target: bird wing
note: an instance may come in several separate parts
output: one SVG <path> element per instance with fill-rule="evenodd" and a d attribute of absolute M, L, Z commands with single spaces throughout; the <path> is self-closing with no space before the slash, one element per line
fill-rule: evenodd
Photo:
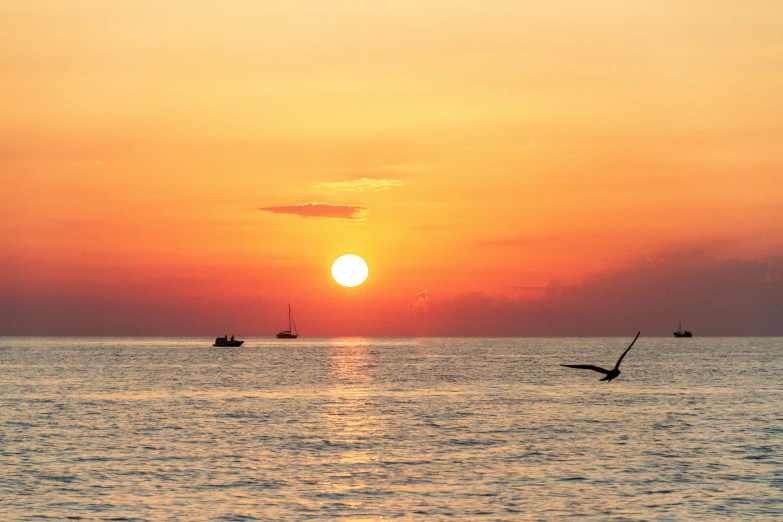
<path fill-rule="evenodd" d="M 599 367 L 592 365 L 567 365 L 561 364 L 561 366 L 572 368 L 583 369 L 587 369 L 595 371 L 604 374 L 609 374 L 609 371 Z"/>
<path fill-rule="evenodd" d="M 640 335 L 641 332 L 638 332 L 636 336 L 629 346 L 621 356 L 618 360 L 616 364 L 615 369 L 618 369 L 622 360 L 634 344 Z"/>

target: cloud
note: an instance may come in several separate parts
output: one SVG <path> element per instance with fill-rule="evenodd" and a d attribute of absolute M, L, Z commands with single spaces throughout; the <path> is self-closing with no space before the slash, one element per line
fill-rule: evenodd
<path fill-rule="evenodd" d="M 509 289 L 520 292 L 535 294 L 542 294 L 551 297 L 557 294 L 560 290 L 562 286 L 559 279 L 555 277 L 550 280 L 546 285 L 522 286 L 510 286 Z"/>
<path fill-rule="evenodd" d="M 350 191 L 362 192 L 366 191 L 379 192 L 402 186 L 403 180 L 385 179 L 361 178 L 357 180 L 334 182 L 326 182 L 311 186 L 314 188 L 323 188 Z"/>
<path fill-rule="evenodd" d="M 367 208 L 352 204 L 342 205 L 318 202 L 310 202 L 308 203 L 301 203 L 296 205 L 264 207 L 259 208 L 260 211 L 281 214 L 289 214 L 304 217 L 346 219 L 361 220 L 366 216 Z"/>
<path fill-rule="evenodd" d="M 413 296 L 413 301 L 409 304 L 408 309 L 409 315 L 413 318 L 420 318 L 424 316 L 428 311 L 428 297 L 427 290 L 423 290 Z"/>
<path fill-rule="evenodd" d="M 488 295 L 482 292 L 462 294 L 448 300 L 428 302 L 428 310 L 421 326 L 421 335 L 446 336 L 582 336 L 631 335 L 640 329 L 647 336 L 670 336 L 680 321 L 697 336 L 783 336 L 783 257 L 750 260 L 730 259 L 719 260 L 681 254 L 652 261 L 642 260 L 622 270 L 593 274 L 578 284 L 564 284 L 554 278 L 537 299 L 513 299 Z"/>
<path fill-rule="evenodd" d="M 560 291 L 562 286 L 560 280 L 557 278 L 552 278 L 544 290 L 546 297 L 553 297 Z"/>

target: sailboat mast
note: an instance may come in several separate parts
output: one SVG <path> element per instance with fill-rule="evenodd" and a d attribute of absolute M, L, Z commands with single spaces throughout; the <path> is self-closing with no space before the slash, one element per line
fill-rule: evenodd
<path fill-rule="evenodd" d="M 290 303 L 288 304 L 289 312 L 288 316 L 289 320 L 289 334 L 291 330 L 291 310 Z"/>
<path fill-rule="evenodd" d="M 299 335 L 296 329 L 295 319 L 294 321 L 293 316 L 291 313 L 291 320 L 293 328 L 293 331 L 295 335 Z"/>

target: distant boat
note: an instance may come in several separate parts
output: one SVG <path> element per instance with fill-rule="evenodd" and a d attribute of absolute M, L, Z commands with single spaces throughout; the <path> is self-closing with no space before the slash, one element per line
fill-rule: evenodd
<path fill-rule="evenodd" d="M 673 334 L 675 338 L 688 338 L 692 337 L 692 333 L 691 332 L 687 330 L 683 330 L 682 327 L 681 321 L 680 320 L 678 331 L 674 332 L 674 334 Z"/>
<path fill-rule="evenodd" d="M 216 338 L 215 342 L 214 347 L 237 347 L 241 346 L 244 342 L 243 340 L 235 340 L 233 336 L 229 339 L 228 336 L 224 336 Z"/>
<path fill-rule="evenodd" d="M 280 339 L 294 339 L 298 337 L 298 332 L 297 334 L 295 323 L 292 316 L 290 304 L 288 306 L 288 312 L 289 326 L 288 330 L 284 330 L 278 333 L 276 337 Z"/>

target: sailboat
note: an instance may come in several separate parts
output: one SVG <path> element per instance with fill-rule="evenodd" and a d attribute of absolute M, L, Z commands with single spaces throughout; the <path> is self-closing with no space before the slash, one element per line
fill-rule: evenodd
<path fill-rule="evenodd" d="M 292 316 L 290 303 L 288 306 L 288 312 L 289 326 L 288 330 L 284 330 L 278 333 L 276 337 L 280 339 L 294 339 L 298 337 L 295 324 Z M 293 334 L 292 331 L 292 325 L 293 327 Z"/>
<path fill-rule="evenodd" d="M 687 330 L 683 331 L 681 322 L 680 320 L 678 331 L 674 332 L 674 337 L 677 338 L 692 337 L 692 332 L 688 331 Z"/>

